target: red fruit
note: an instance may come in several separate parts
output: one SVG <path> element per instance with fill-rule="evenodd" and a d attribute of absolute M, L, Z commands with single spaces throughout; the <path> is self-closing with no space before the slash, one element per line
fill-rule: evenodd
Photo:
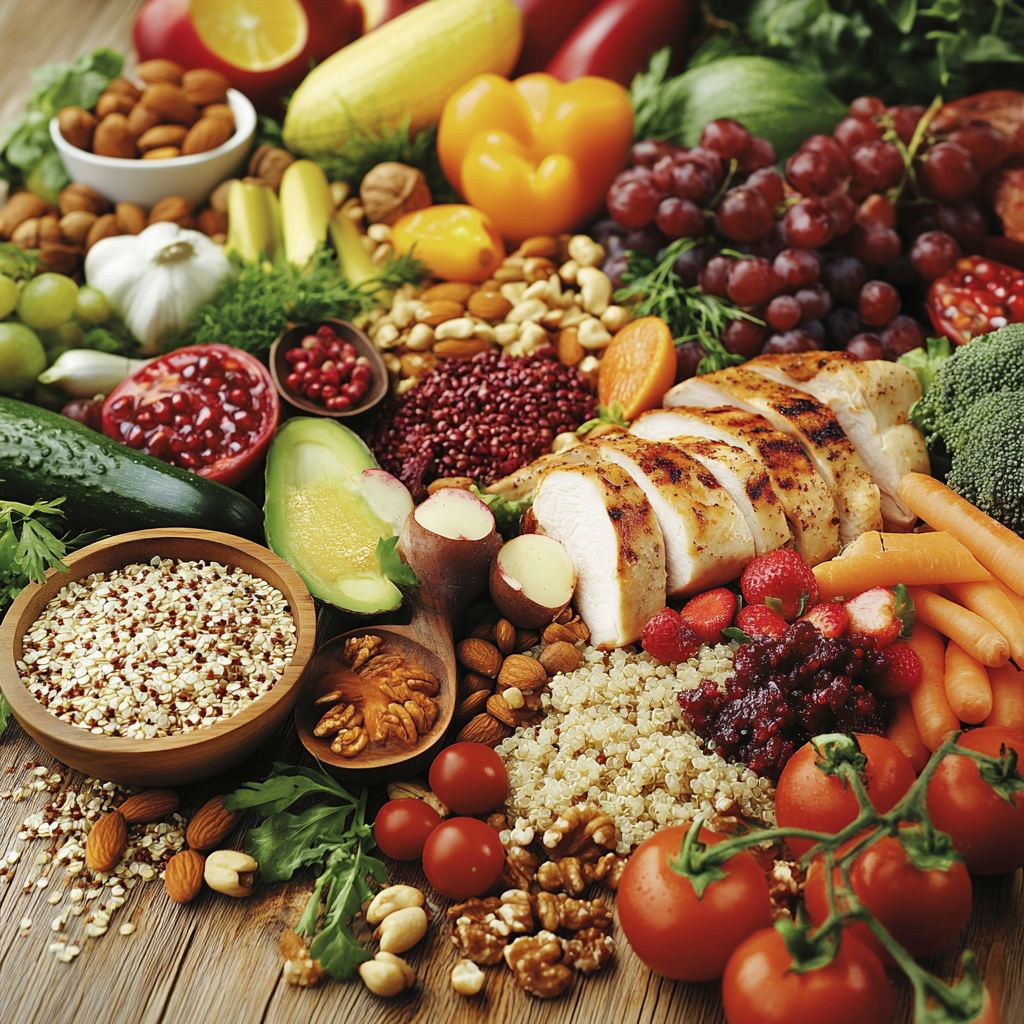
<path fill-rule="evenodd" d="M 687 661 L 699 648 L 699 641 L 694 631 L 681 620 L 679 613 L 670 608 L 665 608 L 648 620 L 643 629 L 641 643 L 644 650 L 660 661 L 669 662 Z"/>
<path fill-rule="evenodd" d="M 913 628 L 913 605 L 908 598 L 898 598 L 894 591 L 885 587 L 877 587 L 863 593 L 847 602 L 846 607 L 849 618 L 849 633 L 873 636 L 879 648 L 892 643 L 899 635 L 910 636 Z"/>
<path fill-rule="evenodd" d="M 894 643 L 886 647 L 882 653 L 885 660 L 885 668 L 883 674 L 875 680 L 870 688 L 878 695 L 888 698 L 893 698 L 908 694 L 919 686 L 922 680 L 923 666 L 919 655 L 910 647 L 904 644 Z"/>
<path fill-rule="evenodd" d="M 787 621 L 794 621 L 808 606 L 817 604 L 819 592 L 817 581 L 810 567 L 797 552 L 787 549 L 779 549 L 755 557 L 748 565 L 741 576 L 740 585 L 747 605 L 766 605 Z"/>
<path fill-rule="evenodd" d="M 736 605 L 736 596 L 727 588 L 718 588 L 696 596 L 686 603 L 680 614 L 683 624 L 690 627 L 702 644 L 712 645 L 722 642 L 721 631 L 729 626 L 735 613 Z"/>
<path fill-rule="evenodd" d="M 885 104 L 880 98 L 869 95 L 864 95 L 851 102 L 849 109 L 851 117 L 864 121 L 869 121 L 885 112 Z"/>
<path fill-rule="evenodd" d="M 957 260 L 953 268 L 933 282 L 928 292 L 928 311 L 934 327 L 956 344 L 963 344 L 971 339 L 1011 323 L 1024 321 L 1024 271 L 980 256 L 969 256 Z"/>
<path fill-rule="evenodd" d="M 739 158 L 751 142 L 751 136 L 745 127 L 734 120 L 726 118 L 721 118 L 710 122 L 704 127 L 700 139 L 700 146 L 714 152 L 727 161 L 734 158 Z"/>
<path fill-rule="evenodd" d="M 848 629 L 849 617 L 844 606 L 837 601 L 814 605 L 799 621 L 809 621 L 823 636 L 832 638 L 844 635 Z"/>
<path fill-rule="evenodd" d="M 755 639 L 764 638 L 777 638 L 782 636 L 787 627 L 786 621 L 780 616 L 765 605 L 748 605 L 740 610 L 736 619 L 736 626 L 749 636 Z"/>

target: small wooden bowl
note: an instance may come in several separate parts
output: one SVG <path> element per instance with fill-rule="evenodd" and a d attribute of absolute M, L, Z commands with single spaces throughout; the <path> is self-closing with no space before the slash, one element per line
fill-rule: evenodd
<path fill-rule="evenodd" d="M 281 335 L 272 345 L 269 358 L 269 367 L 276 387 L 282 400 L 299 409 L 314 415 L 340 419 L 361 415 L 379 403 L 387 395 L 389 383 L 388 373 L 380 354 L 366 334 L 348 322 L 337 318 L 323 318 L 295 325 Z M 333 411 L 292 391 L 285 386 L 285 381 L 292 369 L 285 356 L 289 350 L 300 345 L 304 337 L 315 332 L 321 326 L 330 326 L 342 340 L 348 342 L 356 349 L 357 355 L 367 357 L 370 370 L 370 383 L 362 402 L 358 405 L 343 411 Z"/>
<path fill-rule="evenodd" d="M 0 684 L 20 724 L 40 745 L 65 764 L 103 780 L 132 785 L 160 787 L 188 783 L 213 776 L 243 761 L 280 728 L 297 702 L 315 642 L 316 618 L 313 601 L 294 569 L 268 549 L 226 533 L 192 529 L 136 531 L 96 543 L 65 557 L 69 572 L 51 572 L 43 584 L 30 584 L 14 602 L 0 626 Z M 236 715 L 210 727 L 168 737 L 137 739 L 96 735 L 53 717 L 28 691 L 15 664 L 21 658 L 23 637 L 48 603 L 67 583 L 138 562 L 147 562 L 155 556 L 178 559 L 204 559 L 220 562 L 266 580 L 285 596 L 296 624 L 296 651 L 282 678 L 266 693 Z"/>

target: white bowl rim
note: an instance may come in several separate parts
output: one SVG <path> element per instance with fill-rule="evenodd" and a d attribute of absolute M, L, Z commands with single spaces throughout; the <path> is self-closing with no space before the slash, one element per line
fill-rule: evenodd
<path fill-rule="evenodd" d="M 172 167 L 182 168 L 197 165 L 228 151 L 243 141 L 248 141 L 255 132 L 257 117 L 253 104 L 244 94 L 234 89 L 227 89 L 227 99 L 236 119 L 236 129 L 230 138 L 216 148 L 201 153 L 159 160 L 147 161 L 140 158 L 120 158 L 98 155 L 74 146 L 63 137 L 59 129 L 57 116 L 52 117 L 49 124 L 51 138 L 59 153 L 69 152 L 75 159 L 80 159 L 98 168 L 115 168 L 121 170 L 127 167 L 136 167 L 141 174 L 154 173 L 161 168 Z"/>

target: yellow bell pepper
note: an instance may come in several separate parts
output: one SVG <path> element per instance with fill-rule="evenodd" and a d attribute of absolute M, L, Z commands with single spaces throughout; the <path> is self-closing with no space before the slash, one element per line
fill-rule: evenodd
<path fill-rule="evenodd" d="M 501 236 L 488 216 L 476 208 L 459 204 L 442 204 L 424 208 L 405 215 L 392 226 L 391 240 L 397 255 L 411 253 L 428 268 L 432 276 L 447 280 L 470 282 L 481 281 L 489 277 L 506 256 Z"/>
<path fill-rule="evenodd" d="M 437 144 L 441 165 L 449 181 L 469 203 L 488 214 L 506 239 L 517 241 L 533 235 L 554 235 L 580 225 L 599 211 L 608 187 L 624 165 L 632 139 L 633 113 L 626 89 L 610 79 L 586 76 L 564 84 L 548 74 L 526 74 L 513 82 L 493 74 L 478 75 L 448 99 L 440 120 Z"/>

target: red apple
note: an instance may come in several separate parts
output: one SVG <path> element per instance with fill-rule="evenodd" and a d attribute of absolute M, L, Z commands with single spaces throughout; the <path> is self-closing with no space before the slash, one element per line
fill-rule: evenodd
<path fill-rule="evenodd" d="M 192 11 L 198 12 L 201 24 L 219 20 L 227 23 L 247 15 L 245 0 L 149 0 L 138 13 L 133 28 L 133 40 L 140 62 L 156 58 L 171 59 L 187 69 L 203 67 L 220 71 L 261 110 L 272 111 L 281 109 L 281 97 L 297 85 L 308 72 L 311 60 L 322 61 L 342 47 L 362 30 L 362 10 L 358 3 L 350 3 L 346 0 L 279 0 L 283 8 L 293 7 L 298 33 L 288 53 L 283 53 L 279 61 L 269 60 L 266 66 L 256 70 L 233 63 L 229 57 L 217 56 L 225 47 L 207 31 L 205 41 L 193 20 Z"/>

